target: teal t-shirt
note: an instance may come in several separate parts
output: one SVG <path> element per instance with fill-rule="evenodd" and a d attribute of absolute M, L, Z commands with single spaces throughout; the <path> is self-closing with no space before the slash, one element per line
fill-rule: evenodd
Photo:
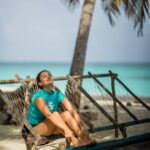
<path fill-rule="evenodd" d="M 45 118 L 45 117 L 39 110 L 35 104 L 35 100 L 38 98 L 42 98 L 44 99 L 47 106 L 50 111 L 50 112 L 54 113 L 52 112 L 58 111 L 59 105 L 63 100 L 65 96 L 61 91 L 57 90 L 54 89 L 49 92 L 43 89 L 41 89 L 39 90 L 33 94 L 31 102 L 28 110 L 28 114 L 27 118 L 29 123 L 32 125 L 38 124 L 38 123 L 42 122 Z"/>

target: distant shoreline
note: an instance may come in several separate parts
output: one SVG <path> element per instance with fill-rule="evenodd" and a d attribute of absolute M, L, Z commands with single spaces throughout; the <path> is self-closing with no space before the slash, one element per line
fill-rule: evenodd
<path fill-rule="evenodd" d="M 85 65 L 94 65 L 96 64 L 101 66 L 102 65 L 107 65 L 105 66 L 110 65 L 108 66 L 113 65 L 111 66 L 116 65 L 120 65 L 118 66 L 123 65 L 123 66 L 130 65 L 136 66 L 138 65 L 143 66 L 147 65 L 145 66 L 150 66 L 150 62 L 86 62 Z M 16 61 L 17 62 L 13 61 L 6 61 L 8 62 L 4 61 L 0 61 L 0 64 L 54 64 L 58 65 L 65 64 L 71 65 L 71 62 L 57 62 L 51 61 L 53 62 L 47 61 L 44 62 L 43 60 L 42 62 L 38 61 L 39 62 L 33 61 L 35 62 L 30 61 L 26 62 L 22 62 Z"/>

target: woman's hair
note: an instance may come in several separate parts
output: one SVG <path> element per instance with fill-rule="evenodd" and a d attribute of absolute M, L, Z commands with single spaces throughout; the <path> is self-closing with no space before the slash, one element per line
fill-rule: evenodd
<path fill-rule="evenodd" d="M 42 85 L 41 87 L 38 83 L 41 81 L 40 78 L 41 74 L 44 72 L 49 72 L 47 73 L 52 74 L 47 70 L 44 70 L 40 71 L 37 75 L 36 79 L 38 87 L 41 89 L 44 87 Z"/>

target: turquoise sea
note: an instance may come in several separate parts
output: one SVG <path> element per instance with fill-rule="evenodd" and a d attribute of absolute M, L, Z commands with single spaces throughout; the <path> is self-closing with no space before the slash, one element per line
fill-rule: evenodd
<path fill-rule="evenodd" d="M 119 77 L 135 94 L 139 96 L 150 97 L 150 64 L 108 64 L 94 63 L 92 64 L 86 64 L 85 67 L 84 74 L 87 74 L 88 72 L 89 71 L 93 73 L 100 73 L 100 74 L 104 73 L 108 73 L 108 70 L 111 70 L 119 75 Z M 70 67 L 70 64 L 66 63 L 0 63 L 0 80 L 15 79 L 15 74 L 17 73 L 23 78 L 27 76 L 34 77 L 35 77 L 38 72 L 44 69 L 50 70 L 52 72 L 53 76 L 64 76 L 68 75 Z"/>

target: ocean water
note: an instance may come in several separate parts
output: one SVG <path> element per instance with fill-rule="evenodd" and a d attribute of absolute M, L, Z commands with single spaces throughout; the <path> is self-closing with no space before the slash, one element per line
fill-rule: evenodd
<path fill-rule="evenodd" d="M 139 96 L 150 97 L 150 64 L 102 64 L 96 63 L 94 64 L 87 64 L 85 65 L 84 74 L 87 74 L 88 72 L 89 71 L 96 74 L 97 73 L 101 74 L 106 73 L 110 70 L 116 73 L 120 76 L 118 76 L 134 93 Z M 70 64 L 64 63 L 0 63 L 0 80 L 2 80 L 15 79 L 15 75 L 16 73 L 20 75 L 20 77 L 25 78 L 26 76 L 35 77 L 38 72 L 44 69 L 46 69 L 52 72 L 53 76 L 65 76 L 69 74 Z"/>

